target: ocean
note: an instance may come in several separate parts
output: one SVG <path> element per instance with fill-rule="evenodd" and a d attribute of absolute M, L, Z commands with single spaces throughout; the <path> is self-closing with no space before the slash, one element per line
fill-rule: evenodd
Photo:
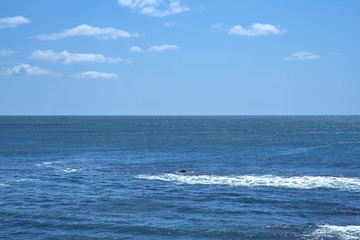
<path fill-rule="evenodd" d="M 360 239 L 360 116 L 148 116 L 0 116 L 0 239 L 211 239 Z"/>

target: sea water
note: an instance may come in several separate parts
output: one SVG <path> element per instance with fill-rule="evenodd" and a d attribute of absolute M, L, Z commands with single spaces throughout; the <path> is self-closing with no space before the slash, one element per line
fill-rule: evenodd
<path fill-rule="evenodd" d="M 0 239 L 360 239 L 360 116 L 284 116 L 172 117 L 107 117 L 53 116 L 49 117 L 3 116 L 0 120 Z"/>

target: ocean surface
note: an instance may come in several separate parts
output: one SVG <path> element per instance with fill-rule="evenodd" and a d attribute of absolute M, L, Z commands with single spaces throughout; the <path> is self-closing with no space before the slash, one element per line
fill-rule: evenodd
<path fill-rule="evenodd" d="M 360 116 L 270 116 L 216 117 L 69 117 L 55 116 L 49 117 L 1 116 L 0 121 L 0 239 L 215 239 L 360 239 Z"/>

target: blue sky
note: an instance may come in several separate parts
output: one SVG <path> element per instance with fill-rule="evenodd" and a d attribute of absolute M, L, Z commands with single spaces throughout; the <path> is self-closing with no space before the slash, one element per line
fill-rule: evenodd
<path fill-rule="evenodd" d="M 2 0 L 0 4 L 0 115 L 247 115 L 360 114 L 360 1 L 354 0 L 343 1 L 337 0 L 297 1 L 281 0 L 156 0 L 56 1 L 40 0 L 34 1 Z"/>

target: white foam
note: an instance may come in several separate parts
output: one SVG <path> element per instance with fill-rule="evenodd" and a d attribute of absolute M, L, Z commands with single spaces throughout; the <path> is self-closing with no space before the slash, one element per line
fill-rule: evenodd
<path fill-rule="evenodd" d="M 346 191 L 353 191 L 360 192 L 360 178 L 337 177 L 325 176 L 302 176 L 286 177 L 270 175 L 256 176 L 252 175 L 232 176 L 222 176 L 200 175 L 196 176 L 175 174 L 164 174 L 160 175 L 138 175 L 137 178 L 151 180 L 167 181 L 182 184 L 191 184 L 214 185 L 224 185 L 244 187 L 273 187 L 282 188 L 305 189 L 309 189 L 324 188 L 341 190 Z"/>
<path fill-rule="evenodd" d="M 68 168 L 64 170 L 64 172 L 68 173 L 77 172 L 75 171 L 79 171 L 82 169 L 76 169 Z"/>
<path fill-rule="evenodd" d="M 301 154 L 306 153 L 313 150 L 324 147 L 325 146 L 314 146 L 312 147 L 306 147 L 294 148 L 286 149 L 282 150 L 275 154 L 273 155 L 276 156 L 283 156 L 290 155 Z"/>
<path fill-rule="evenodd" d="M 360 226 L 351 226 L 353 225 L 346 226 L 326 225 L 320 225 L 318 229 L 317 229 L 312 233 L 312 237 L 314 237 L 317 239 L 322 239 L 325 237 L 330 238 L 328 237 L 339 239 L 349 240 L 356 239 L 360 239 Z"/>
<path fill-rule="evenodd" d="M 52 162 L 45 162 L 37 164 L 35 165 L 38 167 L 53 167 L 53 165 L 58 163 L 62 163 L 64 161 L 56 161 Z"/>
<path fill-rule="evenodd" d="M 0 183 L 0 187 L 6 187 L 12 185 L 12 184 L 26 181 L 39 181 L 39 179 L 29 178 L 24 178 L 22 179 L 15 179 L 7 181 L 7 183 Z"/>
<path fill-rule="evenodd" d="M 48 166 L 53 164 L 55 162 L 42 162 L 44 163 L 36 164 L 37 167 Z"/>
<path fill-rule="evenodd" d="M 285 150 L 280 151 L 278 154 L 274 154 L 277 155 L 281 156 L 286 155 L 290 155 L 304 153 L 311 150 L 313 148 L 297 148 L 293 149 Z"/>
<path fill-rule="evenodd" d="M 13 182 L 17 182 L 30 181 L 37 181 L 40 179 L 27 178 L 23 178 L 25 179 L 19 179 L 13 180 Z"/>

